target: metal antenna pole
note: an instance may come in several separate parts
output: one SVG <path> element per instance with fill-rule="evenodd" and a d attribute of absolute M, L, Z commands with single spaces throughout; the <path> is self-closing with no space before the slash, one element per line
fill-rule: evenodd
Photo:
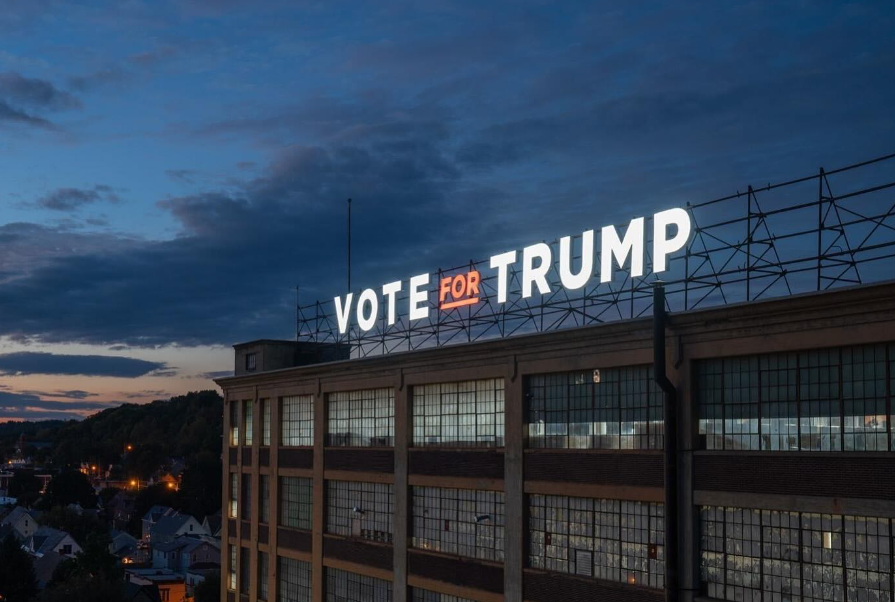
<path fill-rule="evenodd" d="M 351 204 L 352 200 L 348 197 L 347 204 L 347 278 L 348 292 L 351 293 Z"/>

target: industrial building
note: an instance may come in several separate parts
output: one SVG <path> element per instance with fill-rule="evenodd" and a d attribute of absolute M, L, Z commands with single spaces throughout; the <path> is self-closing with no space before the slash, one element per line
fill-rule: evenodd
<path fill-rule="evenodd" d="M 531 601 L 628 600 L 635 602 L 726 600 L 737 602 L 883 602 L 892 600 L 895 503 L 895 439 L 892 428 L 895 387 L 895 283 L 887 282 L 667 314 L 658 329 L 653 316 L 560 330 L 349 359 L 323 344 L 263 340 L 236 346 L 236 376 L 218 380 L 225 393 L 224 508 L 222 597 L 230 601 Z M 663 394 L 656 371 L 665 372 L 674 394 Z M 665 458 L 666 441 L 676 440 L 670 465 Z M 666 402 L 675 412 L 666 433 Z"/>

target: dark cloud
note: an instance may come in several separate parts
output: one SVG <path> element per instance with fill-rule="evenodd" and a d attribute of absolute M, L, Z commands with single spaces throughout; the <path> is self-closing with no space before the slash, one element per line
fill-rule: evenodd
<path fill-rule="evenodd" d="M 165 368 L 167 364 L 120 356 L 76 355 L 65 355 L 46 352 L 15 352 L 0 355 L 0 374 L 9 375 L 49 374 L 64 375 L 106 376 L 110 377 L 133 378 L 147 375 Z"/>
<path fill-rule="evenodd" d="M 166 170 L 165 173 L 170 179 L 177 182 L 187 184 L 193 184 L 198 173 L 196 170 L 186 169 L 174 169 L 170 170 Z"/>
<path fill-rule="evenodd" d="M 0 73 L 0 125 L 4 122 L 48 130 L 59 130 L 57 126 L 40 113 L 81 108 L 81 102 L 67 91 L 61 90 L 48 81 L 39 79 L 25 77 L 15 72 Z"/>
<path fill-rule="evenodd" d="M 30 114 L 22 110 L 14 108 L 0 98 L 0 123 L 5 122 L 18 123 L 39 128 L 51 130 L 56 128 L 50 121 Z"/>
<path fill-rule="evenodd" d="M 233 370 L 225 370 L 221 371 L 214 371 L 202 373 L 197 376 L 208 379 L 214 379 L 226 377 L 233 375 Z"/>
<path fill-rule="evenodd" d="M 119 406 L 121 402 L 94 402 L 78 400 L 70 401 L 57 401 L 43 399 L 41 395 L 30 392 L 20 392 L 0 391 L 0 419 L 30 419 L 34 420 L 57 419 L 67 420 L 81 418 L 86 415 L 111 407 Z"/>
<path fill-rule="evenodd" d="M 80 390 L 74 390 L 50 392 L 25 390 L 20 392 L 24 394 L 35 395 L 42 397 L 48 397 L 72 399 L 86 399 L 90 397 L 97 397 L 98 394 Z"/>
<path fill-rule="evenodd" d="M 82 75 L 69 78 L 68 83 L 69 87 L 78 91 L 88 91 L 100 87 L 111 85 L 117 85 L 121 84 L 129 79 L 130 75 L 123 69 L 116 66 L 103 68 L 93 72 Z"/>
<path fill-rule="evenodd" d="M 13 104 L 36 109 L 57 110 L 80 108 L 81 104 L 79 100 L 69 93 L 59 89 L 49 82 L 44 80 L 27 78 L 15 72 L 0 73 L 0 97 Z"/>
<path fill-rule="evenodd" d="M 96 203 L 101 201 L 112 202 L 119 202 L 120 198 L 111 187 L 104 185 L 97 185 L 90 189 L 69 188 L 60 188 L 38 199 L 35 203 L 42 208 L 57 211 L 73 211 L 85 205 Z"/>

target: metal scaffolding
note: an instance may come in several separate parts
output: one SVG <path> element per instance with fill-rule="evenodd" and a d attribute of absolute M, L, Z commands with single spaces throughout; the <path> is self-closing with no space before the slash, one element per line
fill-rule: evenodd
<path fill-rule="evenodd" d="M 673 312 L 831 289 L 837 287 L 893 279 L 895 273 L 895 153 L 864 162 L 776 184 L 770 184 L 701 203 L 687 205 L 694 229 L 685 249 L 671 257 L 663 274 L 667 309 Z M 353 323 L 345 334 L 338 333 L 333 300 L 297 307 L 297 340 L 345 345 L 353 358 L 510 336 L 521 333 L 550 331 L 651 315 L 654 275 L 635 278 L 616 266 L 613 281 L 602 285 L 597 277 L 581 290 L 567 291 L 558 282 L 559 241 L 553 241 L 552 293 L 521 299 L 520 270 L 510 269 L 507 303 L 497 304 L 496 278 L 485 259 L 430 274 L 429 318 L 411 323 L 401 314 L 394 325 L 387 325 L 382 306 L 376 326 L 365 333 Z M 439 311 L 437 288 L 442 277 L 475 270 L 482 272 L 479 304 Z M 649 235 L 645 260 L 647 267 L 651 265 Z M 406 291 L 398 297 L 398 304 L 407 304 Z M 580 234 L 573 242 L 573 250 L 580 246 Z M 601 265 L 597 249 L 594 266 Z"/>

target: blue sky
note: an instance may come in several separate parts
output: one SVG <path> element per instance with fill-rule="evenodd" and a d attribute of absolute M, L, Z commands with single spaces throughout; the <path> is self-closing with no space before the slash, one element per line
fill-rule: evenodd
<path fill-rule="evenodd" d="M 208 377 L 231 368 L 230 343 L 260 337 L 292 337 L 294 285 L 301 282 L 304 298 L 329 298 L 344 291 L 344 199 L 354 197 L 356 286 L 370 285 L 566 234 L 734 191 L 892 152 L 895 139 L 895 6 L 890 2 L 567 2 L 264 2 L 199 0 L 102 2 L 7 0 L 0 15 L 0 375 L 0 419 L 80 416 L 121 401 L 144 401 L 211 385 Z"/>

